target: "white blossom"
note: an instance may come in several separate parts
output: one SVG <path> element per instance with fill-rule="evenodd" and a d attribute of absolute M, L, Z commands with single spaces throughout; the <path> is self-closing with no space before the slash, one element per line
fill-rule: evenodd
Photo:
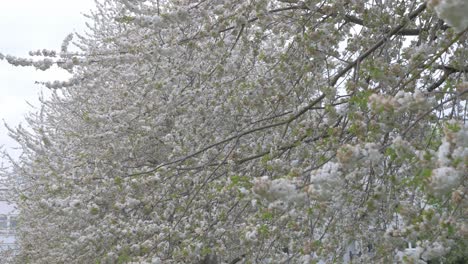
<path fill-rule="evenodd" d="M 448 24 L 453 27 L 456 31 L 461 32 L 465 30 L 468 26 L 468 16 L 466 15 L 468 12 L 468 5 L 467 1 L 463 0 L 438 0 L 440 1 L 432 0 L 428 0 L 429 4 L 433 7 L 439 17 L 445 21 Z"/>
<path fill-rule="evenodd" d="M 27 116 L 25 124 L 8 130 L 23 151 L 17 161 L 4 154 L 6 167 L 0 167 L 0 183 L 6 177 L 13 199 L 21 212 L 17 231 L 18 246 L 14 263 L 96 263 L 191 263 L 196 262 L 245 263 L 341 263 L 352 257 L 354 263 L 397 262 L 401 260 L 420 261 L 467 257 L 459 245 L 467 233 L 463 214 L 466 210 L 466 159 L 468 148 L 464 86 L 466 82 L 466 46 L 463 35 L 456 35 L 431 14 L 424 3 L 416 1 L 245 1 L 206 1 L 108 0 L 96 2 L 96 10 L 87 15 L 91 21 L 87 34 L 72 34 L 66 37 L 59 52 L 46 49 L 32 51 L 26 58 L 0 54 L 9 64 L 46 70 L 55 65 L 68 71 L 73 77 L 65 81 L 46 81 L 41 84 L 54 90 L 50 97 L 41 98 L 41 106 Z M 457 31 L 465 23 L 453 1 L 441 1 L 431 3 L 442 19 Z M 408 242 L 417 243 L 415 248 L 405 248 Z"/>

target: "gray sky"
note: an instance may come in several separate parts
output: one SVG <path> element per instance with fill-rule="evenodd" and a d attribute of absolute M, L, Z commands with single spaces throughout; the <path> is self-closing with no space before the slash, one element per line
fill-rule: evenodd
<path fill-rule="evenodd" d="M 30 50 L 51 49 L 59 51 L 63 40 L 70 32 L 84 32 L 86 19 L 81 13 L 87 13 L 94 5 L 94 0 L 0 0 L 1 5 L 0 12 L 0 52 L 5 55 L 9 54 L 19 57 L 27 57 Z M 35 81 L 49 81 L 66 79 L 68 75 L 65 71 L 55 69 L 44 72 L 30 67 L 15 67 L 10 65 L 3 60 L 0 64 L 0 146 L 4 146 L 10 152 L 12 147 L 17 146 L 7 135 L 7 131 L 3 125 L 3 121 L 14 127 L 24 121 L 23 116 L 30 111 L 35 111 L 27 103 L 38 106 L 38 95 L 43 91 L 46 95 L 47 89 L 35 84 Z"/>

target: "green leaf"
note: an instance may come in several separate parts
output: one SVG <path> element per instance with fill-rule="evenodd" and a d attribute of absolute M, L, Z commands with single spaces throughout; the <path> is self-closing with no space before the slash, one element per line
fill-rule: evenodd
<path fill-rule="evenodd" d="M 114 180 L 114 183 L 119 186 L 123 185 L 122 184 L 122 178 L 118 177 L 117 176 Z"/>
<path fill-rule="evenodd" d="M 264 211 L 261 215 L 261 219 L 264 220 L 272 220 L 273 218 L 273 213 L 269 211 Z"/>
<path fill-rule="evenodd" d="M 90 213 L 93 215 L 97 215 L 99 213 L 99 209 L 95 207 L 93 207 L 92 209 L 91 207 Z"/>
<path fill-rule="evenodd" d="M 135 17 L 128 16 L 124 15 L 124 16 L 117 18 L 116 17 L 116 21 L 121 23 L 128 24 L 135 20 Z"/>

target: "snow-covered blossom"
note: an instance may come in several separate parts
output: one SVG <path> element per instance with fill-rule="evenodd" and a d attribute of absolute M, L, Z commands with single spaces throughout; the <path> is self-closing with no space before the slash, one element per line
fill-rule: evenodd
<path fill-rule="evenodd" d="M 162 264 L 163 263 L 159 257 L 154 257 L 151 262 L 151 264 Z"/>
<path fill-rule="evenodd" d="M 413 93 L 402 91 L 398 91 L 395 96 L 389 96 L 377 94 L 372 94 L 369 98 L 369 104 L 371 108 L 377 110 L 382 109 L 386 111 L 394 110 L 399 111 L 416 110 L 427 105 L 432 103 L 432 99 L 425 96 L 420 90 L 417 90 Z"/>
<path fill-rule="evenodd" d="M 68 34 L 70 35 L 67 35 L 63 41 L 61 47 L 61 52 L 63 56 L 66 52 L 67 54 L 68 48 L 69 46 L 71 41 L 72 41 L 74 35 L 72 34 Z"/>
<path fill-rule="evenodd" d="M 294 183 L 289 180 L 285 179 L 281 179 L 269 180 L 267 176 L 264 176 L 259 178 L 254 181 L 253 192 L 261 197 L 265 198 L 270 201 L 281 200 L 281 201 L 292 202 L 296 201 L 298 202 L 305 198 L 305 194 L 300 191 Z"/>
<path fill-rule="evenodd" d="M 314 197 L 318 199 L 326 199 L 324 200 L 330 199 L 333 194 L 334 196 L 334 189 L 340 185 L 341 181 L 340 174 L 341 176 L 340 169 L 340 165 L 336 163 L 327 163 L 321 168 L 317 170 L 312 171 L 310 176 L 310 180 L 309 193 Z"/>
<path fill-rule="evenodd" d="M 98 8 L 87 16 L 92 20 L 87 34 L 66 37 L 60 51 L 38 50 L 23 58 L 0 54 L 9 64 L 46 70 L 55 64 L 73 75 L 69 80 L 40 82 L 53 90 L 52 96 L 41 99 L 41 107 L 26 117 L 26 125 L 8 130 L 24 153 L 6 169 L 0 168 L 0 176 L 9 178 L 14 199 L 21 210 L 16 263 L 67 263 L 188 263 L 209 261 L 219 263 L 303 263 L 307 262 L 340 263 L 352 257 L 353 263 L 393 262 L 407 255 L 408 260 L 443 259 L 450 254 L 466 258 L 456 245 L 467 233 L 463 213 L 468 205 L 466 185 L 468 142 L 465 95 L 467 74 L 465 70 L 466 50 L 465 38 L 443 25 L 418 1 L 301 1 L 206 1 L 109 0 L 96 2 Z M 415 249 L 405 250 L 405 244 L 420 239 Z M 71 44 L 80 52 L 71 52 Z M 414 259 L 411 250 L 418 254 Z"/>
<path fill-rule="evenodd" d="M 450 248 L 446 246 L 445 246 L 440 243 L 436 241 L 435 243 L 430 243 L 425 249 L 422 255 L 422 258 L 427 261 L 439 258 L 439 257 L 443 256 L 448 253 Z"/>
<path fill-rule="evenodd" d="M 157 16 L 139 16 L 135 17 L 134 22 L 143 27 L 148 27 L 150 26 L 156 28 L 160 27 L 161 25 L 162 20 L 161 17 L 156 15 Z"/>
<path fill-rule="evenodd" d="M 56 55 L 56 51 L 52 50 L 42 49 L 43 50 L 31 51 L 30 50 L 29 55 L 32 56 L 38 56 L 51 57 L 55 57 Z"/>
<path fill-rule="evenodd" d="M 453 27 L 456 31 L 461 32 L 468 28 L 468 15 L 467 17 L 468 9 L 468 2 L 465 0 L 428 0 L 429 4 L 436 12 L 438 16 L 442 19 L 449 25 Z"/>
<path fill-rule="evenodd" d="M 466 178 L 466 160 L 468 153 L 468 135 L 466 125 L 459 122 L 448 122 L 444 128 L 445 136 L 436 153 L 437 161 L 436 167 L 432 172 L 430 180 L 430 184 L 437 194 L 444 194 L 451 193 L 462 184 L 463 179 Z"/>
<path fill-rule="evenodd" d="M 438 161 L 440 165 L 445 166 L 450 164 L 451 150 L 450 151 L 451 146 L 450 142 L 446 141 L 443 141 L 438 150 L 437 155 Z"/>
<path fill-rule="evenodd" d="M 44 71 L 48 69 L 53 65 L 54 65 L 54 61 L 50 59 L 47 58 L 42 60 L 35 61 L 31 59 L 19 58 L 14 56 L 8 55 L 5 58 L 9 63 L 15 66 L 33 66 L 37 69 L 43 70 Z"/>
<path fill-rule="evenodd" d="M 257 231 L 255 230 L 250 231 L 246 232 L 245 236 L 247 240 L 256 240 L 257 238 Z"/>
<path fill-rule="evenodd" d="M 461 184 L 461 178 L 460 172 L 451 167 L 440 167 L 432 170 L 431 181 L 431 185 L 436 192 L 446 193 L 452 191 Z"/>

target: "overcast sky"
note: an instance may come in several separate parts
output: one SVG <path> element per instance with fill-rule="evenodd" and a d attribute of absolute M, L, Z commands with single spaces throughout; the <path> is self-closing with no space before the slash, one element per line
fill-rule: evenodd
<path fill-rule="evenodd" d="M 0 12 L 0 52 L 5 55 L 9 54 L 20 57 L 28 57 L 28 51 L 42 49 L 53 49 L 59 51 L 62 41 L 70 32 L 84 32 L 86 19 L 82 14 L 87 13 L 94 5 L 94 0 L 0 0 L 1 5 Z M 42 72 L 30 67 L 15 67 L 8 64 L 4 60 L 0 62 L 0 145 L 10 150 L 17 145 L 7 135 L 7 131 L 3 125 L 3 121 L 14 127 L 24 120 L 23 116 L 30 111 L 35 111 L 27 103 L 38 106 L 38 96 L 42 90 L 45 94 L 47 89 L 35 84 L 35 81 L 60 80 L 67 78 L 67 73 L 58 69 Z"/>

